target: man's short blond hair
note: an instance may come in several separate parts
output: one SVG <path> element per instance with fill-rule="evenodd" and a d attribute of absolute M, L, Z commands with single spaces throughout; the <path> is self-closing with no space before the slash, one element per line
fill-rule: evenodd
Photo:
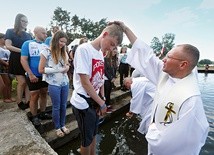
<path fill-rule="evenodd" d="M 103 31 L 103 33 L 106 32 L 108 32 L 111 37 L 117 37 L 118 45 L 122 43 L 123 37 L 123 31 L 121 27 L 119 25 L 115 24 L 110 24 L 112 25 L 108 25 Z"/>

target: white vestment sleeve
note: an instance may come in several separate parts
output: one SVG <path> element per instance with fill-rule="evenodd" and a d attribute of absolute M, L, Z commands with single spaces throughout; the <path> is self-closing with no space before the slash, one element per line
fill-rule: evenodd
<path fill-rule="evenodd" d="M 127 58 L 126 60 L 131 66 L 137 70 L 153 83 L 156 85 L 158 83 L 157 79 L 158 80 L 157 76 L 159 75 L 162 70 L 162 68 L 163 62 L 157 57 L 156 56 L 151 48 L 146 44 L 138 39 L 137 39 L 133 45 L 130 52 L 127 53 Z"/>

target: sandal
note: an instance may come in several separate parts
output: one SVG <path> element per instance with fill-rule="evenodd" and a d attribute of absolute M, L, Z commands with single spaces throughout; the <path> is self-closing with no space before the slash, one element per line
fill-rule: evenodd
<path fill-rule="evenodd" d="M 12 102 L 11 99 L 4 99 L 3 101 L 6 103 L 11 103 Z"/>
<path fill-rule="evenodd" d="M 126 113 L 126 116 L 131 118 L 133 115 L 133 113 L 129 111 L 129 112 Z"/>
<path fill-rule="evenodd" d="M 16 99 L 14 98 L 9 99 L 13 102 L 16 102 Z"/>
<path fill-rule="evenodd" d="M 65 126 L 63 127 L 62 128 L 62 132 L 66 133 L 64 134 L 69 134 L 70 132 L 69 128 L 68 130 Z"/>
<path fill-rule="evenodd" d="M 64 137 L 64 134 L 61 129 L 57 129 L 56 131 L 56 135 L 59 137 Z"/>

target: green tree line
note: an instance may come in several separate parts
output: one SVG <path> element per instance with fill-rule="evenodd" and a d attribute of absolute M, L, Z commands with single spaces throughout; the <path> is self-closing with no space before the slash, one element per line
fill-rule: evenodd
<path fill-rule="evenodd" d="M 104 18 L 97 22 L 93 22 L 92 20 L 84 18 L 80 18 L 76 15 L 72 16 L 71 18 L 70 14 L 71 13 L 67 11 L 62 9 L 61 7 L 57 7 L 54 11 L 54 14 L 50 23 L 50 25 L 51 27 L 56 26 L 56 25 L 60 27 L 60 29 L 66 32 L 69 38 L 68 44 L 76 38 L 80 38 L 84 36 L 88 38 L 90 40 L 92 40 L 99 36 L 103 29 L 106 27 L 107 23 L 107 18 Z M 51 31 L 49 29 L 48 34 L 49 35 L 51 35 Z"/>

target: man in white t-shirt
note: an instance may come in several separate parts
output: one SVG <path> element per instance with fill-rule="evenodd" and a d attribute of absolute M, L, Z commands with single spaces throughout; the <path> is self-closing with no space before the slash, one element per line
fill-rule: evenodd
<path fill-rule="evenodd" d="M 99 37 L 98 37 L 92 42 L 79 45 L 75 53 L 74 62 L 74 73 L 73 80 L 74 90 L 70 101 L 72 105 L 73 111 L 77 120 L 80 131 L 81 139 L 81 154 L 84 155 L 92 154 L 96 154 L 95 148 L 96 144 L 95 135 L 96 137 L 97 129 L 98 125 L 99 115 L 102 115 L 106 113 L 106 106 L 104 98 L 104 60 L 103 56 L 106 51 L 111 51 L 115 48 L 122 42 L 123 36 L 123 32 L 119 25 L 114 24 L 110 26 L 107 26 L 102 32 Z"/>

